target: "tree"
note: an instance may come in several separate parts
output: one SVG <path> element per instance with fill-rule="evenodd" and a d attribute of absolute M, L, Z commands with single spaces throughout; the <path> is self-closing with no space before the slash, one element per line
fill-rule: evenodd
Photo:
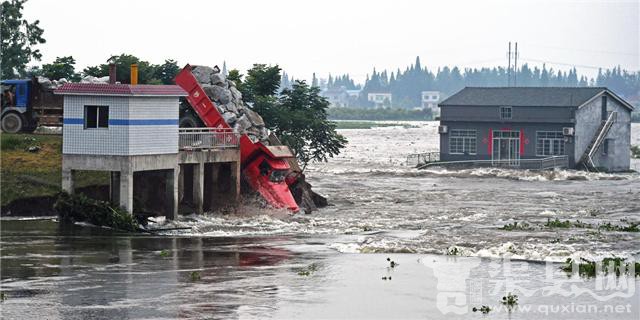
<path fill-rule="evenodd" d="M 320 88 L 308 86 L 305 81 L 296 80 L 291 89 L 285 89 L 277 100 L 275 118 L 269 128 L 280 138 L 282 142 L 289 146 L 301 165 L 303 171 L 311 161 L 326 161 L 331 157 L 339 154 L 341 149 L 346 146 L 347 140 L 341 135 L 336 132 L 336 125 L 331 121 L 327 120 L 327 110 L 329 103 L 324 97 L 320 96 Z"/>
<path fill-rule="evenodd" d="M 123 54 L 111 57 L 110 59 L 116 64 L 116 81 L 125 84 L 130 83 L 130 68 L 131 64 L 138 64 L 138 83 L 143 84 L 157 84 L 162 83 L 160 79 L 156 78 L 156 69 L 158 66 L 150 64 L 149 62 L 142 60 L 135 56 L 123 53 Z M 86 67 L 83 71 L 85 75 L 90 75 L 98 77 L 109 76 L 109 64 L 105 63 L 97 66 Z"/>
<path fill-rule="evenodd" d="M 39 27 L 39 19 L 30 24 L 26 19 L 22 19 L 22 13 L 23 5 L 27 0 L 13 0 L 2 2 L 0 18 L 0 34 L 1 38 L 0 47 L 0 61 L 2 61 L 0 71 L 0 78 L 5 79 L 13 78 L 25 74 L 26 65 L 32 60 L 40 60 L 42 56 L 40 50 L 34 47 L 47 41 L 42 37 L 44 30 Z"/>
<path fill-rule="evenodd" d="M 320 87 L 311 87 L 303 81 L 293 81 L 291 88 L 284 88 L 278 96 L 281 81 L 280 68 L 276 66 L 267 66 L 263 64 L 254 64 L 253 68 L 248 71 L 244 81 L 241 81 L 242 75 L 236 70 L 230 70 L 228 78 L 234 81 L 243 95 L 243 101 L 253 103 L 252 109 L 261 115 L 266 125 L 284 144 L 289 146 L 301 165 L 303 171 L 311 161 L 324 161 L 336 155 L 345 147 L 346 139 L 336 132 L 335 124 L 327 119 L 327 109 L 330 103 L 320 95 Z"/>
<path fill-rule="evenodd" d="M 161 83 L 167 85 L 171 84 L 175 84 L 175 77 L 181 70 L 176 61 L 171 59 L 167 59 L 164 63 L 155 67 L 155 71 L 154 78 L 160 80 Z"/>
<path fill-rule="evenodd" d="M 239 89 L 243 96 L 243 100 L 246 102 L 252 103 L 256 102 L 256 97 L 262 97 L 275 95 L 280 85 L 281 77 L 280 73 L 281 69 L 278 65 L 272 66 L 268 66 L 264 64 L 254 64 L 252 68 L 248 71 L 244 81 Z"/>
<path fill-rule="evenodd" d="M 52 80 L 58 80 L 62 78 L 66 78 L 68 80 L 79 81 L 79 75 L 75 71 L 75 59 L 71 56 L 67 56 L 65 57 L 56 57 L 53 63 L 49 64 L 44 64 L 42 67 L 42 75 Z"/>

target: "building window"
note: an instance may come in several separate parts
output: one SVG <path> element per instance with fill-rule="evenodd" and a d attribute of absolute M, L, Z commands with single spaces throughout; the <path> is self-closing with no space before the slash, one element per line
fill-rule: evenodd
<path fill-rule="evenodd" d="M 615 140 L 613 139 L 608 138 L 603 141 L 603 144 L 602 149 L 603 155 L 612 155 L 614 154 L 615 144 Z"/>
<path fill-rule="evenodd" d="M 512 117 L 512 107 L 500 107 L 500 115 L 501 119 L 511 119 Z"/>
<path fill-rule="evenodd" d="M 471 130 L 453 129 L 450 131 L 449 144 L 449 154 L 466 154 L 475 155 L 477 146 L 476 135 L 476 130 Z"/>
<path fill-rule="evenodd" d="M 546 156 L 563 155 L 565 154 L 564 145 L 564 137 L 562 131 L 538 131 L 536 134 L 536 156 Z"/>
<path fill-rule="evenodd" d="M 108 128 L 109 110 L 108 106 L 90 106 L 88 105 L 84 107 L 84 129 L 101 128 Z"/>

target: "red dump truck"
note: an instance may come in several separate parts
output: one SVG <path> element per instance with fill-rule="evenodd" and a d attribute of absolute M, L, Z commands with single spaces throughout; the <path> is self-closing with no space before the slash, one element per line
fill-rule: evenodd
<path fill-rule="evenodd" d="M 249 186 L 258 193 L 271 205 L 276 208 L 286 208 L 296 213 L 299 208 L 290 191 L 285 178 L 290 170 L 288 160 L 294 157 L 288 146 L 278 146 L 266 145 L 259 141 L 254 142 L 244 133 L 240 138 L 241 164 L 242 175 Z M 175 79 L 176 84 L 185 90 L 188 94 L 186 98 L 192 108 L 199 117 L 205 126 L 213 128 L 231 128 L 225 121 L 214 104 L 194 76 L 190 65 L 186 65 L 178 74 Z"/>

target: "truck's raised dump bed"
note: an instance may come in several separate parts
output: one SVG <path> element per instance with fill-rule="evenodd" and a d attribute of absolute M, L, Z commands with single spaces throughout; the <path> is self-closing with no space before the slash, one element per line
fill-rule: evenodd
<path fill-rule="evenodd" d="M 276 208 L 286 208 L 296 213 L 299 209 L 294 199 L 285 180 L 286 175 L 291 169 L 286 159 L 294 157 L 287 146 L 273 146 L 267 145 L 260 141 L 252 141 L 247 134 L 242 134 L 240 141 L 242 175 L 251 188 L 257 192 L 272 206 Z M 193 74 L 191 66 L 187 64 L 178 74 L 175 79 L 176 84 L 183 88 L 189 94 L 186 98 L 189 103 L 205 125 L 212 128 L 232 128 L 224 119 Z"/>

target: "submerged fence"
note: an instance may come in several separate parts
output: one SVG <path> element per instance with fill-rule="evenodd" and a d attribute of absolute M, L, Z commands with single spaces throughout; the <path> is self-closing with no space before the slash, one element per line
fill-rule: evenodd
<path fill-rule="evenodd" d="M 423 165 L 428 163 L 440 161 L 440 153 L 437 151 L 431 151 L 433 152 L 428 152 L 412 154 L 408 155 L 406 161 L 406 165 L 409 166 L 418 166 Z"/>
<path fill-rule="evenodd" d="M 418 164 L 418 168 L 421 169 L 434 166 L 455 167 L 495 167 L 516 168 L 523 169 L 542 170 L 556 168 L 565 168 L 569 167 L 569 160 L 567 155 L 563 155 L 559 156 L 552 156 L 544 158 L 521 159 L 513 160 L 515 159 L 495 160 L 474 160 L 452 161 L 441 161 L 429 162 L 421 164 Z"/>
<path fill-rule="evenodd" d="M 233 130 L 229 128 L 179 128 L 179 150 L 186 150 L 217 149 L 236 148 L 239 146 L 239 136 L 233 132 Z"/>

